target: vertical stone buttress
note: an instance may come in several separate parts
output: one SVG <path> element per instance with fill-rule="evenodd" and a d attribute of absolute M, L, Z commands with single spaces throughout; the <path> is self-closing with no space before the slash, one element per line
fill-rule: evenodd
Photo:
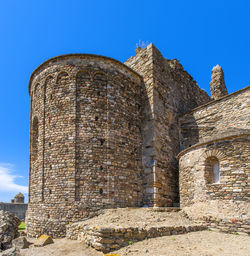
<path fill-rule="evenodd" d="M 222 66 L 217 65 L 213 67 L 212 72 L 211 80 L 210 85 L 211 96 L 213 100 L 219 99 L 220 98 L 228 94 L 228 92 L 225 84 L 224 77 L 224 73 L 221 67 Z"/>
<path fill-rule="evenodd" d="M 142 129 L 143 144 L 142 153 L 142 160 L 144 171 L 143 183 L 144 187 L 144 195 L 143 200 L 145 205 L 154 206 L 173 206 L 177 205 L 179 201 L 178 184 L 178 162 L 175 156 L 180 152 L 179 133 L 178 116 L 210 100 L 209 96 L 202 90 L 198 87 L 196 83 L 177 60 L 169 60 L 165 59 L 154 45 L 150 44 L 147 48 L 142 49 L 138 48 L 136 52 L 136 56 L 127 60 L 125 64 L 129 66 L 143 76 L 145 85 L 146 97 L 144 101 L 144 113 Z"/>

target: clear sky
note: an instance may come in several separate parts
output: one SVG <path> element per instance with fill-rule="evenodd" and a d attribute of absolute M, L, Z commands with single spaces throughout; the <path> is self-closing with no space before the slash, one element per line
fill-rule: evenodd
<path fill-rule="evenodd" d="M 0 201 L 8 201 L 20 191 L 26 193 L 28 184 L 29 154 L 29 119 L 30 101 L 28 93 L 28 81 L 31 73 L 37 66 L 47 59 L 56 55 L 71 53 L 92 53 L 112 57 L 123 62 L 135 53 L 136 44 L 140 41 L 153 42 L 166 58 L 177 58 L 203 89 L 209 92 L 209 85 L 212 67 L 217 64 L 221 65 L 224 70 L 226 83 L 229 93 L 236 91 L 250 84 L 250 0 L 233 0 L 170 0 L 37 0 L 0 0 L 0 85 L 1 89 L 0 98 Z"/>

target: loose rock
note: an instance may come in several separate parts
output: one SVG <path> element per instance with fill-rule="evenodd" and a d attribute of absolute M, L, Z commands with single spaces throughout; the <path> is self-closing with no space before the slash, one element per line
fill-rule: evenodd
<path fill-rule="evenodd" d="M 39 247 L 40 247 L 53 243 L 53 238 L 52 240 L 51 236 L 45 235 L 41 235 L 37 240 L 34 245 L 34 246 Z"/>
<path fill-rule="evenodd" d="M 18 225 L 22 222 L 13 214 L 8 212 L 2 211 L 0 211 L 0 250 L 6 250 L 10 248 L 12 243 L 12 240 L 18 236 Z"/>

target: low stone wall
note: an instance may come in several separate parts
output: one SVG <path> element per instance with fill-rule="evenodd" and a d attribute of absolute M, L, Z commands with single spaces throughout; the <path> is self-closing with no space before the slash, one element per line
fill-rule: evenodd
<path fill-rule="evenodd" d="M 212 229 L 227 233 L 242 234 L 250 235 L 250 221 L 244 221 L 236 219 L 230 219 L 232 220 L 224 219 L 220 219 L 212 221 L 211 221 L 207 223 L 207 226 Z"/>
<path fill-rule="evenodd" d="M 80 240 L 86 242 L 90 246 L 99 251 L 108 252 L 128 245 L 134 242 L 139 241 L 150 238 L 182 234 L 190 232 L 199 231 L 207 229 L 207 225 L 198 225 L 176 226 L 170 226 L 168 227 L 164 226 L 160 227 L 138 228 L 128 227 L 130 228 L 119 228 L 91 227 L 82 223 L 75 223 L 66 227 L 67 231 L 66 234 L 67 238 Z"/>
<path fill-rule="evenodd" d="M 24 220 L 25 218 L 25 216 L 27 208 L 27 204 L 19 203 L 0 203 L 0 210 L 7 211 L 12 213 L 16 215 L 19 219 Z"/>
<path fill-rule="evenodd" d="M 250 220 L 248 219 L 243 219 L 235 218 L 227 219 L 217 218 L 213 216 L 209 215 L 205 216 L 200 215 L 198 218 L 191 216 L 184 210 L 182 210 L 182 214 L 187 218 L 192 221 L 200 221 L 204 223 L 208 228 L 212 230 L 217 231 L 228 233 L 247 235 L 250 235 Z"/>

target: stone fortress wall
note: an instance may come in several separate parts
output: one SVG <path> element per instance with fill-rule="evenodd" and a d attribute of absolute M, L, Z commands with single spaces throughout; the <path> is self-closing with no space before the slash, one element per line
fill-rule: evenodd
<path fill-rule="evenodd" d="M 25 216 L 28 204 L 24 203 L 10 203 L 0 202 L 0 210 L 7 211 L 12 213 L 16 215 L 19 219 L 24 220 L 25 218 Z"/>
<path fill-rule="evenodd" d="M 29 206 L 26 221 L 28 236 L 37 236 L 44 232 L 55 237 L 65 236 L 65 226 L 71 222 L 75 222 L 94 215 L 101 209 L 106 208 L 152 206 L 157 207 L 178 206 L 181 202 L 181 207 L 188 208 L 195 212 L 199 203 L 205 209 L 217 207 L 219 201 L 225 209 L 224 216 L 236 216 L 232 213 L 239 208 L 240 220 L 246 218 L 246 201 L 249 194 L 247 179 L 249 175 L 249 167 L 247 163 L 249 155 L 249 145 L 246 138 L 249 133 L 246 116 L 248 112 L 246 102 L 249 95 L 248 88 L 227 96 L 222 69 L 217 65 L 213 70 L 211 85 L 212 99 L 201 89 L 177 60 L 165 59 L 154 45 L 150 44 L 145 49 L 137 48 L 136 55 L 126 61 L 125 65 L 114 59 L 95 55 L 79 54 L 64 55 L 53 58 L 43 63 L 32 73 L 29 86 L 31 101 Z M 220 183 L 214 185 L 213 166 L 219 166 Z"/>
<path fill-rule="evenodd" d="M 141 178 L 142 174 L 141 159 L 141 149 L 142 141 L 140 132 L 141 122 L 140 114 L 141 110 L 142 78 L 133 71 L 121 63 L 112 59 L 93 55 L 67 55 L 57 57 L 47 61 L 36 69 L 31 76 L 29 91 L 31 96 L 31 129 L 29 203 L 26 221 L 28 234 L 32 237 L 44 232 L 62 237 L 65 233 L 65 225 L 84 218 L 103 208 L 141 206 L 142 201 Z"/>
<path fill-rule="evenodd" d="M 0 203 L 0 210 L 7 211 L 12 213 L 16 215 L 19 219 L 24 220 L 28 204 L 24 202 L 24 196 L 23 194 L 19 192 L 11 201 L 11 203 L 1 202 Z"/>

